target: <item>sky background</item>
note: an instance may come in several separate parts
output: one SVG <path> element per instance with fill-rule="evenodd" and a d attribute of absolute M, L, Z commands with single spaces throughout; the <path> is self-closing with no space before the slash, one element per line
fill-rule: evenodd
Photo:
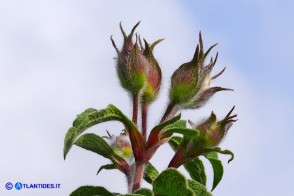
<path fill-rule="evenodd" d="M 136 31 L 150 42 L 160 38 L 166 39 L 155 48 L 155 55 L 161 65 L 163 73 L 163 86 L 158 100 L 150 108 L 149 128 L 157 123 L 165 109 L 166 105 L 170 76 L 177 67 L 192 58 L 198 38 L 198 32 L 202 30 L 205 48 L 215 43 L 219 43 L 213 53 L 219 50 L 219 60 L 214 70 L 214 74 L 227 65 L 227 71 L 213 84 L 235 89 L 235 92 L 219 92 L 202 110 L 183 111 L 183 118 L 198 121 L 209 115 L 212 110 L 221 118 L 235 105 L 239 120 L 230 130 L 220 147 L 232 150 L 235 154 L 235 160 L 229 164 L 225 164 L 228 157 L 222 155 L 225 171 L 223 179 L 213 193 L 217 196 L 242 195 L 290 195 L 294 193 L 293 182 L 294 168 L 293 164 L 294 134 L 292 126 L 294 93 L 293 88 L 294 62 L 293 58 L 294 32 L 294 2 L 289 0 L 273 1 L 269 0 L 221 1 L 206 0 L 172 1 L 129 1 L 119 2 L 112 0 L 98 1 L 90 0 L 86 1 L 78 0 L 69 1 L 51 0 L 38 1 L 34 0 L 1 0 L 0 5 L 0 105 L 1 140 L 0 147 L 0 195 L 6 196 L 25 195 L 67 195 L 81 185 L 100 185 L 117 192 L 126 193 L 126 181 L 123 175 L 116 171 L 103 171 L 96 177 L 97 168 L 109 161 L 75 146 L 69 153 L 67 159 L 63 161 L 63 145 L 64 137 L 76 115 L 90 107 L 101 109 L 112 103 L 130 116 L 130 100 L 119 84 L 115 71 L 115 52 L 108 37 L 112 36 L 120 47 L 123 40 L 118 25 L 121 20 L 128 33 L 134 24 L 142 20 Z M 61 189 L 53 190 L 5 190 L 5 183 L 18 181 L 24 183 L 61 183 Z M 164 170 L 171 158 L 172 150 L 165 144 L 151 161 L 160 170 Z M 116 123 L 104 123 L 87 130 L 104 136 L 106 128 L 114 134 L 119 134 L 123 125 Z M 206 160 L 209 186 L 212 182 L 212 171 Z"/>

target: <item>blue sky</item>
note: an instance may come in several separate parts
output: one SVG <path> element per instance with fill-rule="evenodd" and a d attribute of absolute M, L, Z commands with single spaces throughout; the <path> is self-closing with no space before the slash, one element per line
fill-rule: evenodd
<path fill-rule="evenodd" d="M 74 147 L 65 162 L 62 157 L 63 140 L 66 132 L 76 115 L 88 107 L 103 108 L 112 102 L 127 114 L 131 113 L 128 96 L 120 87 L 115 74 L 114 60 L 115 52 L 110 43 L 109 36 L 113 35 L 118 44 L 121 44 L 122 37 L 117 24 L 122 20 L 127 32 L 138 20 L 142 21 L 138 29 L 139 34 L 151 41 L 164 37 L 165 41 L 156 47 L 155 54 L 163 70 L 164 84 L 158 101 L 151 106 L 150 126 L 155 125 L 163 112 L 167 98 L 169 77 L 179 65 L 190 60 L 193 54 L 198 37 L 198 32 L 202 30 L 205 47 L 215 43 L 219 43 L 214 52 L 219 51 L 219 61 L 215 68 L 215 72 L 227 66 L 226 72 L 214 84 L 236 89 L 234 93 L 219 93 L 203 108 L 197 111 L 184 111 L 182 117 L 196 121 L 208 116 L 212 110 L 220 117 L 224 116 L 232 106 L 236 105 L 239 120 L 230 130 L 220 147 L 229 149 L 235 152 L 236 158 L 230 165 L 225 164 L 225 172 L 223 180 L 213 193 L 217 196 L 228 195 L 289 195 L 293 193 L 292 178 L 294 174 L 293 157 L 290 150 L 294 149 L 292 124 L 294 92 L 293 87 L 294 62 L 292 55 L 294 40 L 293 2 L 289 0 L 279 1 L 199 1 L 151 1 L 147 3 L 140 1 L 128 1 L 121 3 L 114 1 L 38 1 L 31 0 L 27 1 L 12 0 L 0 2 L 0 116 L 2 141 L 0 145 L 0 152 L 3 157 L 0 166 L 0 195 L 67 195 L 78 186 L 86 184 L 101 185 L 119 192 L 126 192 L 125 179 L 117 172 L 102 172 L 98 177 L 95 174 L 99 166 L 108 162 L 92 153 Z M 9 181 L 16 182 L 39 183 L 46 182 L 61 183 L 61 190 L 6 191 L 3 186 Z M 167 145 L 161 149 L 152 161 L 161 171 L 166 167 L 172 153 Z M 122 125 L 114 123 L 105 123 L 88 131 L 103 135 L 106 128 L 114 133 L 119 133 Z M 212 176 L 208 175 L 210 186 Z M 207 165 L 208 174 L 212 169 Z M 221 157 L 226 162 L 227 156 Z M 113 174 L 116 178 L 114 183 Z"/>

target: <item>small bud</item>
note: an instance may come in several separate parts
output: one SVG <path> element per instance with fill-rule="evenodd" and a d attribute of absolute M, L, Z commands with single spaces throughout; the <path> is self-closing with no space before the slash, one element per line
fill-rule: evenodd
<path fill-rule="evenodd" d="M 203 122 L 197 125 L 190 121 L 188 121 L 192 128 L 198 130 L 200 133 L 200 137 L 195 139 L 190 139 L 188 140 L 184 138 L 178 148 L 176 153 L 170 162 L 169 167 L 174 167 L 176 168 L 185 163 L 193 159 L 198 156 L 211 151 L 215 151 L 226 154 L 232 154 L 231 152 L 226 150 L 224 151 L 217 147 L 224 137 L 229 129 L 236 120 L 234 118 L 238 115 L 230 115 L 234 109 L 234 106 L 231 110 L 223 120 L 217 121 L 214 113 L 212 112 L 209 118 Z"/>
<path fill-rule="evenodd" d="M 148 103 L 149 103 L 155 100 L 157 96 L 160 89 L 161 81 L 162 77 L 162 73 L 159 65 L 153 54 L 153 49 L 156 44 L 164 40 L 162 39 L 155 41 L 150 47 L 149 45 L 145 39 L 144 40 L 145 44 L 145 48 L 143 53 L 147 60 L 148 61 L 147 66 L 147 83 L 143 93 L 143 100 Z"/>
<path fill-rule="evenodd" d="M 122 87 L 133 94 L 138 94 L 141 89 L 145 86 L 146 76 L 146 65 L 147 61 L 139 47 L 137 41 L 134 45 L 132 39 L 136 28 L 140 22 L 138 22 L 133 28 L 130 34 L 127 36 L 123 29 L 121 23 L 120 26 L 124 39 L 124 43 L 121 51 L 118 50 L 114 41 L 111 36 L 112 43 L 118 55 L 116 59 L 117 61 L 117 73 L 121 83 Z"/>
<path fill-rule="evenodd" d="M 121 134 L 118 136 L 110 135 L 108 131 L 107 132 L 108 136 L 103 138 L 109 139 L 108 140 L 109 142 L 111 147 L 113 148 L 114 152 L 123 158 L 129 163 L 130 163 L 133 157 L 133 154 L 130 140 L 127 131 L 123 130 Z"/>
<path fill-rule="evenodd" d="M 216 55 L 215 59 L 211 58 L 209 65 L 204 66 L 205 60 L 207 56 L 212 49 L 216 44 L 212 46 L 204 53 L 202 37 L 200 31 L 199 38 L 199 44 L 197 45 L 195 53 L 193 59 L 189 62 L 182 65 L 176 70 L 172 76 L 171 80 L 170 97 L 170 101 L 173 105 L 177 105 L 181 108 L 192 109 L 198 108 L 204 105 L 216 92 L 226 90 L 233 90 L 228 88 L 216 87 L 211 87 L 211 81 L 219 76 L 223 73 L 225 69 L 211 78 L 210 74 L 217 60 L 218 54 Z"/>
<path fill-rule="evenodd" d="M 216 117 L 213 112 L 210 117 L 205 121 L 204 122 L 199 124 L 199 125 L 195 128 L 201 132 L 201 146 L 208 147 L 213 147 L 218 146 L 226 134 L 229 129 L 236 120 L 234 118 L 238 116 L 236 115 L 232 115 L 231 117 L 231 114 L 234 109 L 234 106 L 224 119 L 216 122 Z"/>

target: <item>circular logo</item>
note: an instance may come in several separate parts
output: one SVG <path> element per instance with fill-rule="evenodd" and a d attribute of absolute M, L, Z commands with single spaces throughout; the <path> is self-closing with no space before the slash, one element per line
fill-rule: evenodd
<path fill-rule="evenodd" d="M 15 184 L 15 189 L 19 190 L 22 189 L 22 185 L 23 187 L 22 183 L 18 182 Z"/>
<path fill-rule="evenodd" d="M 9 183 L 6 183 L 5 187 L 7 190 L 11 190 L 13 188 L 13 184 L 11 182 L 7 182 Z"/>

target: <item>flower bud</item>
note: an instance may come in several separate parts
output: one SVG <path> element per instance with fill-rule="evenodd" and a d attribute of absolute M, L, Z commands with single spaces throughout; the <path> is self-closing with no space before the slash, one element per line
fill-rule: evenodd
<path fill-rule="evenodd" d="M 185 163 L 191 160 L 196 157 L 208 152 L 214 151 L 225 154 L 231 154 L 232 158 L 229 161 L 233 160 L 233 153 L 227 150 L 223 151 L 217 147 L 224 137 L 229 129 L 236 120 L 234 119 L 237 115 L 230 115 L 234 109 L 234 106 L 223 120 L 217 121 L 214 113 L 212 112 L 209 118 L 203 122 L 197 125 L 190 121 L 189 122 L 192 127 L 200 132 L 200 138 L 192 138 L 188 139 L 184 137 L 169 165 L 169 167 L 174 167 L 176 168 Z"/>
<path fill-rule="evenodd" d="M 195 55 L 192 61 L 181 65 L 173 74 L 171 80 L 170 97 L 170 101 L 174 104 L 182 105 L 188 102 L 192 99 L 196 92 L 197 85 L 199 77 L 198 76 L 198 65 L 199 67 L 197 56 L 198 55 Z M 199 53 L 199 45 L 197 45 L 196 52 L 195 54 Z"/>
<path fill-rule="evenodd" d="M 228 114 L 227 114 L 225 118 L 219 121 L 216 121 L 216 117 L 214 113 L 212 112 L 210 116 L 207 120 L 202 123 L 201 123 L 195 127 L 195 125 L 192 125 L 193 128 L 195 128 L 200 131 L 201 135 L 200 142 L 200 146 L 205 147 L 214 147 L 219 145 L 219 144 L 222 140 L 231 126 L 232 126 L 233 122 L 238 121 L 234 119 L 238 115 L 231 115 L 234 109 L 234 106 Z"/>
<path fill-rule="evenodd" d="M 145 86 L 146 76 L 146 65 L 147 61 L 139 47 L 137 43 L 133 44 L 132 40 L 134 32 L 136 28 L 140 22 L 138 22 L 133 28 L 130 34 L 127 36 L 123 29 L 120 23 L 120 28 L 124 38 L 124 43 L 121 51 L 118 50 L 114 41 L 111 36 L 112 43 L 118 55 L 116 59 L 117 66 L 116 67 L 118 76 L 122 87 L 133 94 L 138 94 L 141 89 Z"/>
<path fill-rule="evenodd" d="M 161 81 L 162 77 L 162 73 L 159 65 L 153 54 L 153 49 L 155 45 L 164 40 L 162 39 L 158 40 L 155 42 L 150 46 L 149 45 L 145 39 L 144 40 L 145 44 L 145 48 L 143 54 L 146 58 L 148 62 L 147 65 L 147 83 L 143 93 L 143 101 L 149 103 L 155 100 L 157 96 L 160 89 Z"/>
<path fill-rule="evenodd" d="M 210 74 L 217 60 L 218 54 L 216 55 L 215 59 L 211 58 L 210 63 L 204 67 L 205 60 L 207 56 L 212 49 L 216 44 L 212 46 L 204 53 L 202 37 L 200 31 L 199 38 L 199 44 L 197 45 L 195 53 L 193 59 L 189 62 L 182 65 L 176 70 L 172 76 L 171 81 L 170 96 L 170 100 L 171 104 L 180 106 L 180 108 L 193 109 L 198 108 L 204 105 L 216 92 L 224 90 L 231 90 L 231 89 L 219 87 L 211 87 L 211 81 L 219 76 L 223 73 L 225 69 L 211 78 Z"/>
<path fill-rule="evenodd" d="M 110 135 L 108 131 L 107 130 L 108 137 L 103 137 L 107 139 L 108 139 L 109 142 L 111 147 L 113 148 L 114 152 L 123 158 L 129 163 L 130 163 L 133 157 L 133 154 L 131 144 L 127 131 L 123 130 L 119 136 Z"/>

